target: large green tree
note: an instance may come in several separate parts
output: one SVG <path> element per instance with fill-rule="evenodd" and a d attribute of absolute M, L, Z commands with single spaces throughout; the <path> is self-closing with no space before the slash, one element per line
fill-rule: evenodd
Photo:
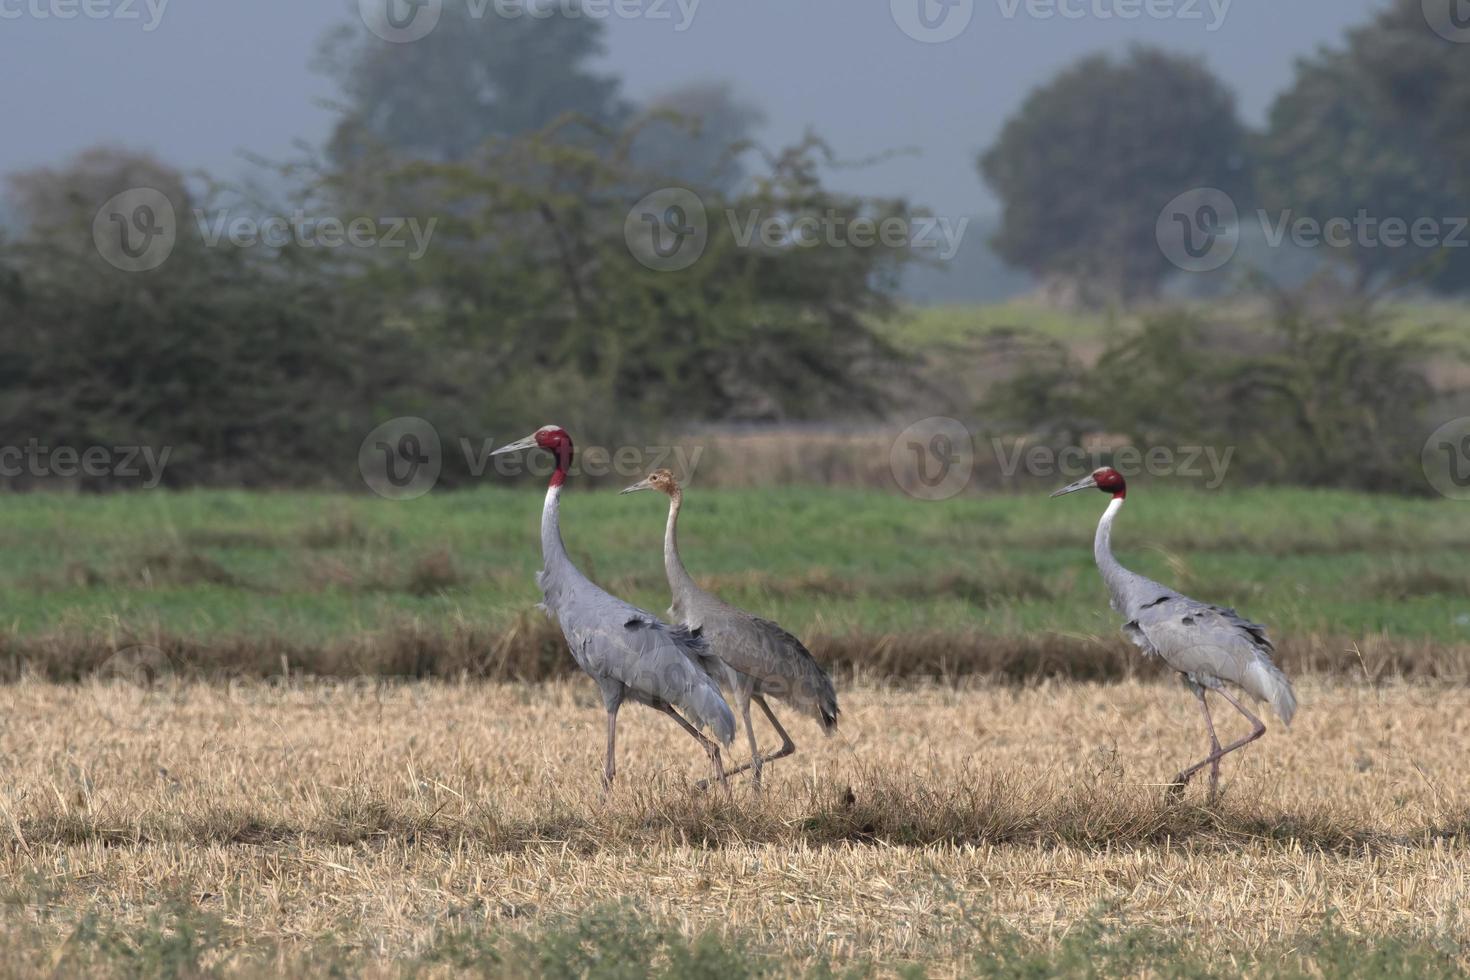
<path fill-rule="evenodd" d="M 859 230 L 908 219 L 904 204 L 839 194 L 823 187 L 817 174 L 831 153 L 815 138 L 774 155 L 742 195 L 690 194 L 649 205 L 668 190 L 626 160 L 636 128 L 588 145 L 563 139 L 553 130 L 491 148 L 484 157 L 462 165 L 422 164 L 410 169 L 442 218 L 434 247 L 422 262 L 384 272 L 377 288 L 416 306 L 418 324 L 481 368 L 481 381 L 513 405 L 557 404 L 564 419 L 703 419 L 811 417 L 837 411 L 871 411 L 882 403 L 880 388 L 895 372 L 871 323 L 893 310 L 892 297 L 910 250 L 866 239 Z M 668 267 L 637 245 L 651 220 L 672 250 Z M 785 232 L 805 221 L 829 230 L 798 241 Z M 700 228 L 684 237 L 674 227 Z"/>
<path fill-rule="evenodd" d="M 541 129 L 564 114 L 575 113 L 597 124 L 619 125 L 630 110 L 620 95 L 618 79 L 595 71 L 590 63 L 603 53 L 605 23 L 586 16 L 570 16 L 559 10 L 544 16 L 501 16 L 495 4 L 471 4 L 464 0 L 446 0 L 437 27 L 425 37 L 408 43 L 389 43 L 358 24 L 343 27 L 324 40 L 318 66 L 338 83 L 342 113 L 328 147 L 337 166 L 351 165 L 378 150 L 387 149 L 395 158 L 452 162 L 464 159 L 490 138 L 516 136 Z"/>
<path fill-rule="evenodd" d="M 424 405 L 424 392 L 444 392 L 445 367 L 414 337 L 390 326 L 377 296 L 322 249 L 245 247 L 205 239 L 192 212 L 214 208 L 209 197 L 191 195 L 180 172 L 150 157 L 104 148 L 86 151 L 64 165 L 16 174 L 8 181 L 10 201 L 26 224 L 15 242 L 0 243 L 0 427 L 13 441 L 74 448 L 140 446 L 168 452 L 167 483 L 269 484 L 322 478 L 345 481 L 354 474 L 358 444 L 380 415 Z M 163 196 L 149 200 L 148 224 L 171 229 L 172 246 L 158 266 L 135 272 L 109 264 L 97 232 L 96 216 L 115 194 L 150 187 Z"/>
<path fill-rule="evenodd" d="M 1422 0 L 1400 0 L 1366 26 L 1350 32 L 1345 45 L 1299 61 L 1293 86 L 1275 101 L 1260 151 L 1262 203 L 1278 228 L 1305 218 L 1319 228 L 1335 220 L 1340 230 L 1335 242 L 1315 244 L 1323 255 L 1346 266 L 1360 289 L 1417 281 L 1448 292 L 1470 288 L 1470 233 L 1458 227 L 1470 189 L 1470 143 L 1463 120 L 1470 109 L 1470 50 L 1434 31 Z M 1383 227 L 1387 221 L 1402 223 L 1399 230 Z M 1454 0 L 1442 0 L 1445 17 Z"/>
<path fill-rule="evenodd" d="M 1350 33 L 1348 48 L 1355 66 L 1366 75 L 1381 99 L 1398 111 L 1419 120 L 1428 145 L 1450 165 L 1461 194 L 1470 194 L 1470 128 L 1465 124 L 1470 107 L 1470 27 L 1463 0 L 1396 0 L 1374 20 Z"/>
<path fill-rule="evenodd" d="M 1237 117 L 1233 95 L 1198 60 L 1140 46 L 1122 58 L 1099 55 L 1084 59 L 1032 93 L 979 162 L 980 171 L 1003 205 L 1003 223 L 992 243 L 1003 259 L 1044 279 L 1060 282 L 1095 300 L 1128 300 L 1153 294 L 1173 268 L 1155 238 L 1159 212 L 1177 195 L 1196 188 L 1213 187 L 1238 195 L 1248 189 L 1245 133 Z"/>
<path fill-rule="evenodd" d="M 27 221 L 17 241 L 0 241 L 0 430 L 51 445 L 169 447 L 169 483 L 279 484 L 323 481 L 357 484 L 357 453 L 366 434 L 386 418 L 410 414 L 432 419 L 442 438 L 446 481 L 472 479 L 474 460 L 454 449 L 553 417 L 601 445 L 648 437 L 669 420 L 808 417 L 877 409 L 897 379 L 891 352 L 871 329 L 888 312 L 907 248 L 869 240 L 886 217 L 904 222 L 904 205 L 832 193 L 816 177 L 831 155 L 814 139 L 774 156 L 741 195 L 661 199 L 627 155 L 636 129 L 570 139 L 556 128 L 491 144 L 461 162 L 414 162 L 386 175 L 437 220 L 422 253 L 306 238 L 237 240 L 210 232 L 224 202 L 235 218 L 259 215 L 197 180 L 197 190 L 164 163 L 115 151 L 92 151 L 67 165 L 21 175 L 11 182 L 11 202 Z M 154 265 L 134 269 L 112 251 L 119 237 L 168 244 Z M 113 196 L 141 183 L 161 194 L 120 208 L 121 223 L 107 220 Z M 313 186 L 282 213 L 323 214 Z M 833 225 L 832 235 L 796 236 L 789 229 L 800 220 Z M 670 251 L 662 255 L 639 244 L 651 219 Z"/>

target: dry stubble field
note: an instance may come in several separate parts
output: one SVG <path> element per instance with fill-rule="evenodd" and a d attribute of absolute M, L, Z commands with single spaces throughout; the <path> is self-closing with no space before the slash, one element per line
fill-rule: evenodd
<path fill-rule="evenodd" d="M 732 799 L 694 789 L 704 758 L 667 720 L 635 706 L 623 713 L 619 785 L 607 800 L 598 787 L 603 717 L 590 684 L 399 684 L 377 687 L 187 684 L 146 695 L 127 685 L 20 683 L 0 688 L 0 757 L 4 766 L 4 972 L 292 971 L 448 974 L 470 966 L 516 973 L 559 941 L 547 932 L 592 917 L 701 940 L 679 957 L 750 955 L 779 972 L 921 963 L 932 976 L 980 970 L 1002 945 L 1012 956 L 1045 955 L 1079 934 L 1094 944 L 1150 945 L 1223 969 L 1300 962 L 1327 929 L 1338 937 L 1424 937 L 1453 965 L 1455 944 L 1470 940 L 1470 815 L 1464 778 L 1470 695 L 1463 687 L 1363 686 L 1305 678 L 1297 727 L 1268 736 L 1226 762 L 1223 800 L 1206 807 L 1201 785 L 1169 805 L 1160 783 L 1205 743 L 1193 701 L 1176 685 L 1144 682 L 920 689 L 860 684 L 844 692 L 841 735 L 825 742 L 807 721 L 792 725 L 802 753 L 770 769 L 763 798 L 738 781 Z M 1142 970 L 1155 952 L 1134 950 L 1117 969 Z"/>
<path fill-rule="evenodd" d="M 1295 731 L 1278 731 L 1226 762 L 1224 800 L 1206 807 L 1200 786 L 1170 805 L 1160 784 L 1205 747 L 1194 702 L 1119 637 L 1088 547 L 1098 508 L 1061 506 L 1041 495 L 967 495 L 937 504 L 846 490 L 703 490 L 690 501 L 685 547 L 698 576 L 734 601 L 793 628 L 842 679 L 842 735 L 824 743 L 809 721 L 792 721 L 802 754 L 773 768 L 768 795 L 698 793 L 704 757 L 666 718 L 630 706 L 621 725 L 620 786 L 609 801 L 599 793 L 603 714 L 553 626 L 534 613 L 538 495 L 488 489 L 397 504 L 343 495 L 218 492 L 87 497 L 15 496 L 0 511 L 0 709 L 0 975 L 275 975 L 705 977 L 877 974 L 1382 976 L 1447 975 L 1468 964 L 1466 710 L 1470 705 L 1470 554 L 1459 504 L 1341 493 L 1250 489 L 1210 495 L 1145 487 L 1121 542 L 1129 564 L 1201 596 L 1236 605 L 1270 627 L 1304 702 Z M 566 522 L 578 560 L 599 582 L 653 610 L 668 603 L 659 550 L 662 508 L 609 493 L 570 494 Z M 182 686 L 99 685 L 119 656 L 154 650 Z M 965 686 L 918 688 L 926 675 Z"/>

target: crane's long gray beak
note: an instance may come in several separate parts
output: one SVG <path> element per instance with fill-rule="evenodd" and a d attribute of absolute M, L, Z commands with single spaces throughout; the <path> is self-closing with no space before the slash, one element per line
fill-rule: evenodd
<path fill-rule="evenodd" d="M 533 434 L 515 442 L 506 445 L 491 452 L 491 456 L 498 455 L 530 449 L 537 448 L 536 436 Z"/>
<path fill-rule="evenodd" d="M 640 491 L 649 490 L 653 489 L 648 478 L 645 479 L 620 491 L 620 495 L 624 495 Z"/>
<path fill-rule="evenodd" d="M 1097 484 L 1094 476 L 1090 475 L 1054 492 L 1049 496 L 1053 498 L 1084 490 L 1096 488 Z"/>

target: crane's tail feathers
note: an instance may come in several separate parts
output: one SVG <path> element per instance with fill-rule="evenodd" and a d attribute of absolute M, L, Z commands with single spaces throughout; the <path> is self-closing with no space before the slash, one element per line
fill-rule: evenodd
<path fill-rule="evenodd" d="M 818 720 L 825 735 L 830 736 L 835 733 L 840 712 L 835 689 L 830 677 L 813 662 L 817 672 L 815 698 Z"/>
<path fill-rule="evenodd" d="M 1251 693 L 1270 704 L 1284 725 L 1289 727 L 1297 709 L 1297 699 L 1293 688 L 1288 678 L 1273 664 L 1259 659 L 1252 667 L 1250 677 L 1253 682 Z"/>
<path fill-rule="evenodd" d="M 794 636 L 774 624 L 766 623 L 771 633 L 783 643 L 786 653 L 780 680 L 771 679 L 764 682 L 768 693 L 774 693 L 788 704 L 817 721 L 826 735 L 830 736 L 835 732 L 840 712 L 836 692 L 831 678 L 805 646 Z"/>
<path fill-rule="evenodd" d="M 835 690 L 830 677 L 811 659 L 799 679 L 787 681 L 788 687 L 778 695 L 781 699 L 818 722 L 826 735 L 832 735 L 836 731 L 840 711 Z M 776 693 L 773 688 L 768 687 L 767 692 Z"/>
<path fill-rule="evenodd" d="M 728 747 L 733 741 L 736 731 L 736 722 L 732 711 L 713 685 L 706 688 L 699 688 L 692 691 L 681 707 L 689 714 L 696 725 L 710 732 L 718 743 Z"/>
<path fill-rule="evenodd" d="M 736 733 L 736 723 L 733 713 L 719 691 L 717 682 L 701 668 L 694 666 L 698 682 L 678 704 L 691 718 L 696 725 L 710 732 L 721 745 L 730 746 Z M 699 629 L 692 629 L 684 625 L 669 626 L 673 639 L 690 657 L 691 666 L 697 665 L 701 659 L 708 656 L 708 643 Z"/>

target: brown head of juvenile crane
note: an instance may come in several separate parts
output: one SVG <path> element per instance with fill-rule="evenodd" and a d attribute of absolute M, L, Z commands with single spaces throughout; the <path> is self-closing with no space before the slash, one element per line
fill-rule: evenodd
<path fill-rule="evenodd" d="M 766 700 L 769 695 L 814 718 L 828 736 L 835 731 L 839 711 L 835 690 L 830 678 L 800 640 L 774 623 L 734 607 L 698 587 L 681 560 L 677 543 L 677 527 L 684 491 L 670 470 L 660 468 L 622 493 L 652 490 L 665 494 L 670 500 L 664 545 L 665 568 L 672 595 L 670 617 L 700 636 L 724 668 L 724 680 L 747 732 L 752 762 L 729 771 L 731 775 L 750 769 L 755 786 L 759 787 L 764 764 L 793 754 L 797 748 Z M 752 726 L 750 703 L 758 705 L 782 741 L 781 749 L 763 756 Z"/>
<path fill-rule="evenodd" d="M 1228 683 L 1271 705 L 1284 724 L 1289 725 L 1298 706 L 1292 685 L 1273 661 L 1274 648 L 1263 627 L 1240 616 L 1235 610 L 1199 602 L 1123 567 L 1111 553 L 1111 528 L 1127 497 L 1127 484 L 1123 476 L 1111 467 L 1102 467 L 1080 480 L 1053 493 L 1053 497 L 1097 488 L 1111 498 L 1096 530 L 1094 557 L 1111 596 L 1112 608 L 1127 619 L 1122 631 L 1147 654 L 1160 657 L 1177 672 L 1199 701 L 1209 736 L 1210 751 L 1205 759 L 1182 770 L 1169 785 L 1177 793 L 1200 769 L 1210 767 L 1210 798 L 1217 793 L 1221 758 L 1263 736 L 1267 727 L 1228 690 Z M 1205 692 L 1218 693 L 1251 723 L 1251 733 L 1223 747 L 1216 735 Z"/>

